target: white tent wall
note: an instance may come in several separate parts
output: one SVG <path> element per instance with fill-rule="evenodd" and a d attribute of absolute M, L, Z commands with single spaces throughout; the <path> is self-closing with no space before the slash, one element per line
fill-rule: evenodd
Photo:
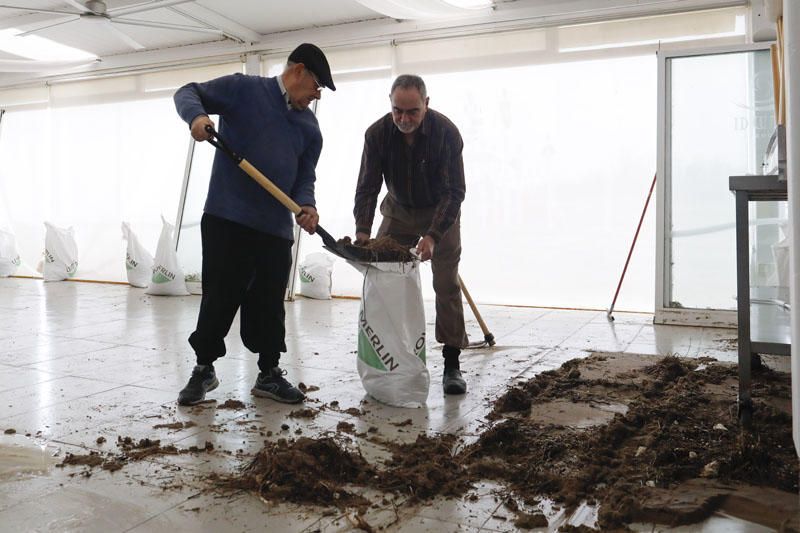
<path fill-rule="evenodd" d="M 325 93 L 317 111 L 325 141 L 318 169 L 317 197 L 323 225 L 337 237 L 353 233 L 352 202 L 366 127 L 389 110 L 388 91 L 394 75 L 413 71 L 426 77 L 432 106 L 455 121 L 463 135 L 467 190 L 462 219 L 464 251 L 461 271 L 474 296 L 481 302 L 603 308 L 608 306 L 655 168 L 656 51 L 660 41 L 696 46 L 744 41 L 744 8 L 725 9 L 629 20 L 435 39 L 373 42 L 367 45 L 326 48 L 339 90 Z M 174 112 L 170 96 L 180 84 L 242 69 L 239 62 L 207 71 L 200 68 L 52 85 L 45 104 L 9 105 L 19 90 L 0 91 L 0 106 L 8 109 L 0 139 L 0 157 L 12 163 L 0 168 L 0 206 L 9 209 L 10 228 L 17 233 L 24 262 L 34 266 L 42 252 L 44 219 L 75 227 L 81 255 L 80 278 L 124 280 L 119 221 L 128 218 L 146 246 L 153 247 L 158 234 L 160 213 L 173 220 L 186 158 L 187 129 Z M 645 311 L 653 310 L 654 230 L 652 212 L 647 218 L 617 308 Z M 360 295 L 361 277 L 341 261 L 334 267 L 334 295 Z M 320 248 L 319 238 L 304 235 L 300 258 Z M 285 60 L 285 54 L 264 56 L 264 73 Z M 426 297 L 432 297 L 430 283 L 425 282 Z"/>
<path fill-rule="evenodd" d="M 603 308 L 609 305 L 656 167 L 656 46 L 661 37 L 691 46 L 744 40 L 744 12 L 737 8 L 689 14 L 587 25 L 586 31 L 597 39 L 578 39 L 580 27 L 553 28 L 385 45 L 384 54 L 352 47 L 351 54 L 372 58 L 356 70 L 346 48 L 330 53 L 332 69 L 339 72 L 336 93 L 325 92 L 317 110 L 325 144 L 318 168 L 317 199 L 323 225 L 336 236 L 353 235 L 352 205 L 365 129 L 389 110 L 388 92 L 394 75 L 411 72 L 424 76 L 433 108 L 447 114 L 459 128 L 465 143 L 464 154 L 467 194 L 462 210 L 462 274 L 474 297 L 483 302 L 546 306 Z M 655 252 L 654 208 L 646 217 L 617 308 L 652 312 Z M 360 295 L 362 277 L 342 261 L 336 261 L 332 293 L 340 295 Z M 303 236 L 300 258 L 322 248 L 318 238 Z M 425 297 L 432 298 L 429 267 L 423 271 Z M 265 71 L 280 60 L 272 56 L 265 61 Z M 376 214 L 373 231 L 379 226 L 380 214 Z"/>
<path fill-rule="evenodd" d="M 50 85 L 39 103 L 27 104 L 23 93 L 16 91 L 0 92 L 0 106 L 6 109 L 0 137 L 0 205 L 4 212 L 5 225 L 15 234 L 23 264 L 19 275 L 38 275 L 35 269 L 42 256 L 44 245 L 44 220 L 65 227 L 74 226 L 79 256 L 77 279 L 125 281 L 125 243 L 121 237 L 120 221 L 129 221 L 143 244 L 153 252 L 161 229 L 160 214 L 171 221 L 175 220 L 184 170 L 186 148 L 189 141 L 188 128 L 176 115 L 172 98 L 175 89 L 188 81 L 200 81 L 242 69 L 240 62 L 201 68 Z"/>

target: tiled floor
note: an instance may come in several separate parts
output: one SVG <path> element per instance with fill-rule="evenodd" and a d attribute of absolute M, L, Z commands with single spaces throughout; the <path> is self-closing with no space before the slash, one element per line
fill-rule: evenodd
<path fill-rule="evenodd" d="M 186 340 L 195 323 L 200 297 L 153 297 L 126 286 L 0 278 L 0 430 L 16 429 L 16 435 L 0 435 L 0 531 L 327 531 L 352 530 L 349 519 L 317 508 L 268 504 L 247 493 L 221 496 L 199 478 L 207 472 L 232 472 L 259 450 L 265 438 L 319 435 L 346 419 L 360 431 L 375 425 L 386 439 L 413 440 L 420 431 L 459 433 L 467 438 L 482 431 L 491 402 L 513 382 L 530 377 L 593 350 L 651 354 L 708 355 L 735 362 L 735 331 L 652 325 L 652 315 L 618 313 L 612 325 L 601 312 L 482 306 L 484 318 L 497 339 L 496 347 L 466 351 L 461 357 L 470 392 L 462 397 L 444 397 L 440 385 L 442 366 L 435 345 L 428 346 L 431 388 L 426 408 L 411 410 L 383 406 L 365 395 L 355 368 L 357 301 L 340 299 L 329 301 L 299 300 L 287 304 L 288 353 L 281 360 L 290 380 L 320 387 L 306 401 L 310 408 L 338 399 L 340 411 L 327 410 L 310 420 L 286 416 L 296 408 L 252 397 L 249 391 L 257 373 L 255 358 L 241 345 L 236 322 L 228 339 L 228 355 L 215 365 L 222 385 L 210 395 L 219 402 L 234 398 L 248 404 L 244 410 L 216 410 L 213 405 L 181 409 L 174 402 L 195 361 Z M 391 504 L 369 512 L 365 519 L 374 527 L 385 526 L 391 531 L 514 531 L 497 497 L 498 486 L 483 483 L 474 489 L 475 500 L 445 500 L 396 512 Z M 183 448 L 212 442 L 218 453 L 155 457 L 133 463 L 114 473 L 94 468 L 90 477 L 81 476 L 82 467 L 56 468 L 43 464 L 39 472 L 8 473 L 10 451 L 21 442 L 45 445 L 46 455 L 116 450 L 117 436 L 156 438 Z M 564 523 L 591 523 L 594 515 L 585 509 L 570 517 L 548 507 L 551 530 Z M 758 527 L 717 516 L 710 530 L 759 531 Z M 353 437 L 367 458 L 386 455 L 385 449 Z M 152 427 L 176 421 L 195 422 L 195 426 L 178 430 Z M 466 324 L 474 339 L 483 338 L 475 320 Z M 343 413 L 352 406 L 365 410 L 360 418 Z M 429 333 L 433 333 L 432 308 L 427 304 Z M 393 425 L 410 417 L 411 426 Z"/>

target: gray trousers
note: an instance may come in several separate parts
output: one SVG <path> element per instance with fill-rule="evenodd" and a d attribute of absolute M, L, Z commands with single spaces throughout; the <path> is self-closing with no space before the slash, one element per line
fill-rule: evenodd
<path fill-rule="evenodd" d="M 433 286 L 436 297 L 435 306 L 436 310 L 435 337 L 437 342 L 457 348 L 465 348 L 468 344 L 468 338 L 465 330 L 464 315 L 458 271 L 461 252 L 460 215 L 435 247 L 431 261 L 433 277 Z M 386 235 L 407 246 L 414 246 L 429 228 L 436 208 L 410 208 L 397 204 L 387 195 L 381 204 L 380 209 L 384 218 L 377 232 L 378 237 Z"/>

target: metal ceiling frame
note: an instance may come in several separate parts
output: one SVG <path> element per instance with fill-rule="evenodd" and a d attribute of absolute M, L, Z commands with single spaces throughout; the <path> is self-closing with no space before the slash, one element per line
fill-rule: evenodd
<path fill-rule="evenodd" d="M 60 16 L 44 21 L 35 27 L 23 32 L 20 37 L 67 23 L 89 19 L 108 23 L 146 27 L 177 31 L 184 31 L 219 35 L 242 44 L 251 44 L 261 41 L 261 35 L 250 28 L 236 22 L 213 10 L 197 4 L 192 0 L 152 0 L 131 6 L 105 10 L 105 4 L 98 4 L 102 9 L 91 3 L 84 4 L 75 0 L 60 0 L 76 9 L 76 11 L 65 11 L 57 9 L 43 9 L 3 4 L 0 8 L 9 9 L 16 9 L 27 12 L 49 14 L 56 14 Z M 122 18 L 130 15 L 152 11 L 159 9 L 166 9 L 202 26 L 192 26 L 135 19 Z M 110 26 L 117 36 L 123 40 L 127 45 L 136 50 L 146 50 L 145 46 L 139 43 L 116 27 Z"/>
<path fill-rule="evenodd" d="M 312 42 L 324 48 L 382 43 L 409 40 L 483 34 L 499 31 L 541 28 L 572 24 L 579 24 L 692 11 L 745 6 L 748 0 L 610 0 L 600 9 L 595 0 L 563 0 L 557 4 L 550 2 L 545 5 L 522 1 L 497 3 L 492 12 L 428 21 L 401 21 L 383 18 L 260 35 L 220 14 L 186 0 L 161 0 L 161 2 L 182 2 L 180 7 L 169 7 L 187 13 L 195 20 L 217 25 L 228 39 L 222 41 L 139 51 L 107 57 L 100 63 L 79 71 L 58 74 L 46 73 L 24 80 L 0 82 L 0 88 L 24 87 L 44 82 L 118 74 L 155 68 L 184 67 L 191 64 L 201 64 L 253 54 L 286 54 L 300 42 Z"/>

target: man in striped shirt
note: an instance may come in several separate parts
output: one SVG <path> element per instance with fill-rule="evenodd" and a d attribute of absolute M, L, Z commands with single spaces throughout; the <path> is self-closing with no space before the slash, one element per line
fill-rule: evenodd
<path fill-rule="evenodd" d="M 429 100 L 424 81 L 417 75 L 400 75 L 392 85 L 390 95 L 391 111 L 367 129 L 355 199 L 356 242 L 365 241 L 370 237 L 378 197 L 384 180 L 388 191 L 380 206 L 383 220 L 377 232 L 378 237 L 388 235 L 403 244 L 416 247 L 422 261 L 432 260 L 433 284 L 436 295 L 436 340 L 444 344 L 443 353 L 445 364 L 443 387 L 445 394 L 462 394 L 466 392 L 466 384 L 460 372 L 459 353 L 468 343 L 465 327 L 458 272 L 461 251 L 460 228 L 460 206 L 466 195 L 462 155 L 463 142 L 457 127 L 444 115 L 428 107 Z"/>

